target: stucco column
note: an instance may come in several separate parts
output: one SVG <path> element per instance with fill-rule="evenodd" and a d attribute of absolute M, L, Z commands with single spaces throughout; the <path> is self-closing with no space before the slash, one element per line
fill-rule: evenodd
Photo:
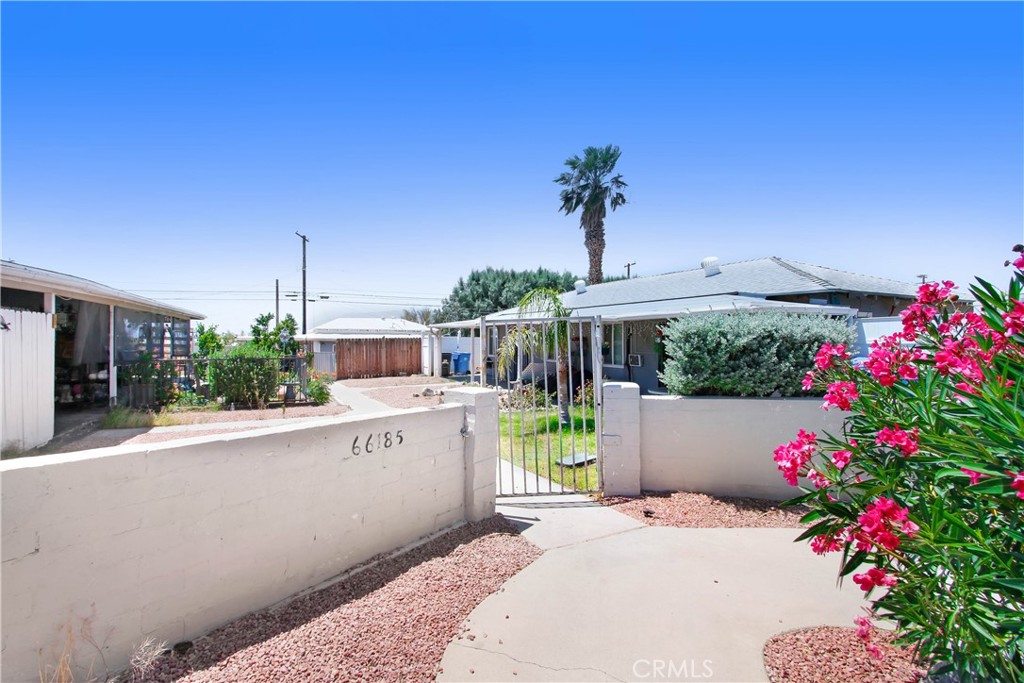
<path fill-rule="evenodd" d="M 604 494 L 611 495 L 636 496 L 641 493 L 640 483 L 641 471 L 640 448 L 640 393 L 638 384 L 629 382 L 605 382 L 603 386 L 603 424 L 601 437 L 603 444 L 603 474 Z"/>
<path fill-rule="evenodd" d="M 495 515 L 496 476 L 498 461 L 499 415 L 497 391 L 469 386 L 457 388 L 445 388 L 444 403 L 456 403 L 465 406 L 465 421 L 463 431 L 464 442 L 465 484 L 464 488 L 466 521 L 479 521 Z"/>

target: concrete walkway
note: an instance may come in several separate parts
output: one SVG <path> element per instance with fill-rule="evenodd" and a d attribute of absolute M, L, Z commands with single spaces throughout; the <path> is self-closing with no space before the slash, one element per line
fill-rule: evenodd
<path fill-rule="evenodd" d="M 345 386 L 340 382 L 334 382 L 329 385 L 329 391 L 336 402 L 348 406 L 352 409 L 352 414 L 364 415 L 389 411 L 393 411 L 393 408 L 382 402 L 370 398 L 364 395 L 363 390 Z"/>
<path fill-rule="evenodd" d="M 850 627 L 865 604 L 860 590 L 850 582 L 837 589 L 838 556 L 816 557 L 803 543 L 794 544 L 797 529 L 685 529 L 647 526 L 581 495 L 499 499 L 498 510 L 521 528 L 522 534 L 546 552 L 478 606 L 466 622 L 469 631 L 448 645 L 437 681 L 707 681 L 739 683 L 768 681 L 762 662 L 762 647 L 769 637 L 784 630 L 824 624 Z"/>

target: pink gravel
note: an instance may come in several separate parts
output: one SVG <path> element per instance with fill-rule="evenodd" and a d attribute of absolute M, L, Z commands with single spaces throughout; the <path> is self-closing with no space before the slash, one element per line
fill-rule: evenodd
<path fill-rule="evenodd" d="M 913 654 L 910 648 L 892 645 L 893 634 L 876 630 L 871 641 L 881 649 L 883 656 L 881 660 L 875 661 L 867 654 L 864 643 L 857 638 L 855 629 L 829 626 L 821 626 L 782 633 L 769 639 L 764 648 L 764 662 L 770 683 L 916 683 L 924 678 L 926 670 L 913 662 Z"/>
<path fill-rule="evenodd" d="M 658 493 L 649 492 L 638 498 L 616 497 L 604 497 L 600 502 L 651 526 L 666 526 L 696 528 L 727 528 L 748 527 L 767 528 L 801 528 L 800 519 L 807 511 L 800 508 L 780 508 L 777 502 L 752 498 L 720 497 L 688 492 Z"/>
<path fill-rule="evenodd" d="M 157 682 L 290 682 L 325 681 L 408 682 L 434 680 L 446 646 L 462 629 L 461 625 L 475 606 L 540 555 L 540 550 L 519 536 L 504 518 L 497 516 L 485 521 L 460 527 L 396 557 L 384 559 L 323 590 L 295 597 L 281 606 L 248 615 L 197 640 L 193 645 L 183 644 L 160 656 L 138 680 Z"/>

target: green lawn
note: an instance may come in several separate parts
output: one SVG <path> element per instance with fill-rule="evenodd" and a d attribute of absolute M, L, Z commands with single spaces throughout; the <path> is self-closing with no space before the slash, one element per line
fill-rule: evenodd
<path fill-rule="evenodd" d="M 552 407 L 546 413 L 540 408 L 535 415 L 531 407 L 523 411 L 502 411 L 500 418 L 500 457 L 569 489 L 594 490 L 599 489 L 597 465 L 562 467 L 556 464 L 559 459 L 570 456 L 573 452 L 595 454 L 597 441 L 594 413 L 592 409 L 575 408 L 571 414 L 571 425 L 559 425 L 556 407 Z"/>

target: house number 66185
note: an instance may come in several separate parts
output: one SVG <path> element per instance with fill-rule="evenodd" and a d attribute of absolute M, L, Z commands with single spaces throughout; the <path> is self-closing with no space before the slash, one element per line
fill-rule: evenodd
<path fill-rule="evenodd" d="M 356 436 L 352 444 L 352 454 L 357 457 L 364 452 L 368 454 L 381 449 L 386 449 L 402 444 L 404 440 L 402 434 L 402 430 L 397 430 L 393 435 L 391 431 L 373 434 L 372 433 L 365 437 L 360 436 Z"/>

